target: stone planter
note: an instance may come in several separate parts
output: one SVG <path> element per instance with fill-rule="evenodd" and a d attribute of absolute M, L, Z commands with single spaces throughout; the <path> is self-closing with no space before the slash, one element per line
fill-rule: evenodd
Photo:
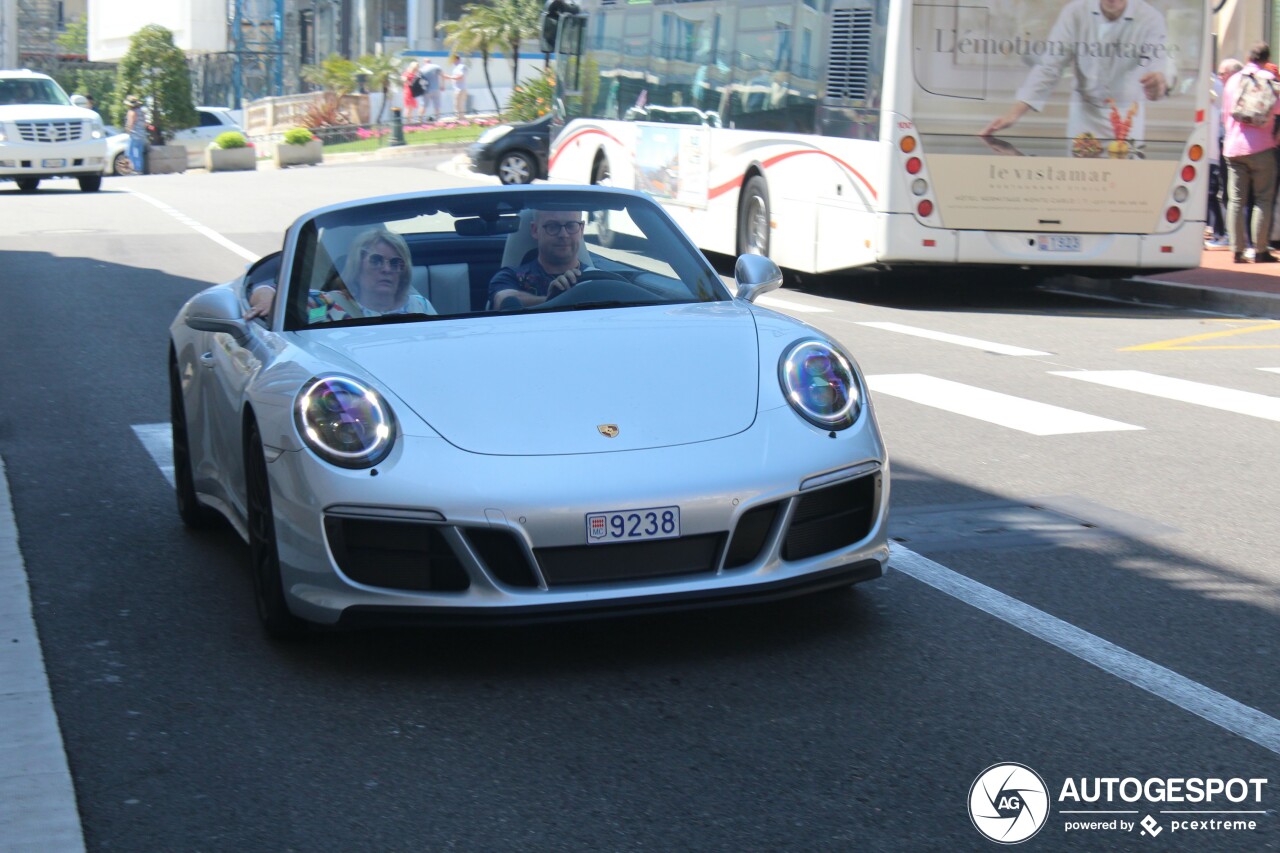
<path fill-rule="evenodd" d="M 323 162 L 323 142 L 318 139 L 314 139 L 302 145 L 291 145 L 280 142 L 275 145 L 275 162 L 278 168 L 299 165 L 314 165 Z"/>
<path fill-rule="evenodd" d="M 149 145 L 146 157 L 147 174 L 161 174 L 180 173 L 185 171 L 187 167 L 187 149 L 180 145 Z"/>
<path fill-rule="evenodd" d="M 222 149 L 212 145 L 206 148 L 205 157 L 206 168 L 211 172 L 241 170 L 257 170 L 257 153 L 255 148 L 250 146 L 239 148 Z"/>

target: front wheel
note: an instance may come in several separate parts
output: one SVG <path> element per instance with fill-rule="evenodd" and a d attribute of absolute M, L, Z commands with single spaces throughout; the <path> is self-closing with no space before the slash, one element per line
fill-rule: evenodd
<path fill-rule="evenodd" d="M 255 600 L 260 620 L 268 635 L 275 639 L 294 639 L 305 633 L 306 623 L 289 611 L 284 592 L 275 533 L 270 484 L 261 438 L 255 423 L 250 423 L 245 440 L 247 522 Z"/>
<path fill-rule="evenodd" d="M 102 175 L 95 175 L 93 176 L 87 176 L 78 178 L 79 187 L 82 192 L 98 192 L 102 183 Z"/>
<path fill-rule="evenodd" d="M 172 445 L 175 490 L 179 515 L 186 526 L 193 529 L 202 529 L 211 526 L 218 515 L 215 511 L 199 503 L 196 494 L 191 460 L 189 434 L 177 358 L 171 355 L 169 367 Z"/>
<path fill-rule="evenodd" d="M 113 166 L 113 170 L 116 175 L 121 176 L 127 176 L 135 174 L 135 170 L 132 161 L 125 152 L 121 152 L 114 157 Z"/>
<path fill-rule="evenodd" d="M 749 179 L 744 186 L 740 204 L 737 244 L 738 255 L 745 254 L 769 255 L 770 233 L 770 212 L 767 185 L 763 177 L 756 175 Z"/>
<path fill-rule="evenodd" d="M 32 178 L 23 178 L 16 181 L 19 191 L 27 194 L 35 192 L 41 180 Z"/>
<path fill-rule="evenodd" d="M 535 169 L 532 158 L 527 154 L 521 151 L 511 151 L 501 157 L 497 166 L 497 173 L 501 183 L 505 185 L 526 184 L 531 183 L 535 176 Z"/>

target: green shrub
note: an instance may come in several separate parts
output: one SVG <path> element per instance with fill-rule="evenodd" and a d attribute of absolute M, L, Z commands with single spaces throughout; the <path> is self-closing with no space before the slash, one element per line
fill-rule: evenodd
<path fill-rule="evenodd" d="M 505 121 L 522 122 L 532 121 L 551 111 L 555 96 L 555 85 L 554 70 L 544 69 L 539 77 L 528 79 L 514 88 L 510 96 L 504 116 Z"/>
<path fill-rule="evenodd" d="M 287 145 L 306 145 L 315 138 L 310 129 L 302 127 L 296 127 L 290 129 L 283 134 L 283 143 Z"/>
<path fill-rule="evenodd" d="M 241 133 L 237 131 L 231 131 L 220 134 L 214 141 L 214 145 L 220 149 L 231 149 L 247 147 L 248 142 L 245 136 Z"/>

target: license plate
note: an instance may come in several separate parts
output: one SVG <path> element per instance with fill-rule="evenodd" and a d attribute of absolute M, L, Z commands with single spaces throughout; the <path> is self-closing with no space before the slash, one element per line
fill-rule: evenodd
<path fill-rule="evenodd" d="M 1038 250 L 1044 252 L 1080 252 L 1082 247 L 1080 237 L 1075 235 L 1037 235 Z"/>
<path fill-rule="evenodd" d="M 594 544 L 639 541 L 680 537 L 680 512 L 678 506 L 648 508 L 590 513 L 586 515 L 587 544 Z"/>
<path fill-rule="evenodd" d="M 66 159 L 44 159 L 42 162 L 42 168 L 61 168 L 66 166 Z"/>

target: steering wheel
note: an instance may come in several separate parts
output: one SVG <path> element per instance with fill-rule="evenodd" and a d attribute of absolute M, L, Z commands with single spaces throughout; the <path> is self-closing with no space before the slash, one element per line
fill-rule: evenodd
<path fill-rule="evenodd" d="M 651 301 L 652 295 L 634 284 L 622 274 L 614 271 L 595 269 L 582 270 L 575 285 L 538 305 L 538 309 L 544 306 L 553 307 L 600 300 L 623 300 L 634 297 L 628 291 L 639 291 L 649 298 L 644 301 Z M 619 295 L 615 292 L 619 287 L 625 292 Z"/>

